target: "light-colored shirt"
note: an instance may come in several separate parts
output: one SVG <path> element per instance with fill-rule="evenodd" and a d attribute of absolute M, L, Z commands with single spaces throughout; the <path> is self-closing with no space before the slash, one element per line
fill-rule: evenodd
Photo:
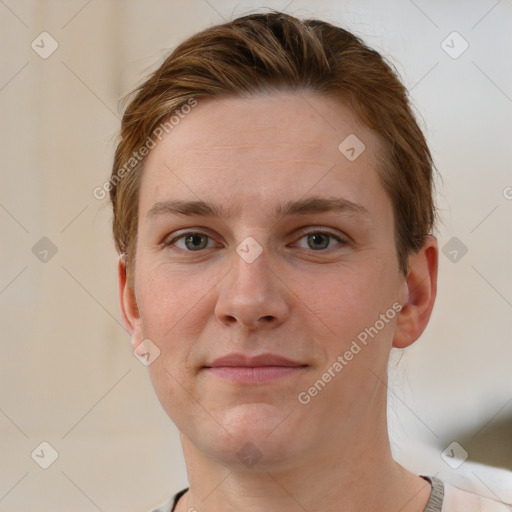
<path fill-rule="evenodd" d="M 512 512 L 512 506 L 458 488 L 435 477 L 422 476 L 431 483 L 432 488 L 429 500 L 423 512 Z M 182 490 L 157 509 L 155 509 L 151 512 L 174 512 L 178 501 L 188 490 L 188 488 Z"/>
<path fill-rule="evenodd" d="M 441 512 L 512 512 L 512 507 L 501 502 L 475 494 L 471 492 L 460 489 L 446 482 L 444 484 L 444 497 L 442 505 Z"/>

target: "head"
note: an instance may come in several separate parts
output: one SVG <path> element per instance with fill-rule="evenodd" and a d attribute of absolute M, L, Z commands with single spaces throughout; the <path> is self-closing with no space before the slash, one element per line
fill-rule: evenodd
<path fill-rule="evenodd" d="M 424 137 L 412 113 L 403 84 L 382 57 L 349 32 L 319 20 L 299 20 L 281 13 L 249 15 L 201 32 L 183 42 L 135 92 L 124 114 L 110 182 L 115 244 L 120 254 L 119 271 L 121 309 L 135 349 L 148 339 L 160 354 L 148 367 L 155 389 L 164 408 L 194 449 L 227 461 L 236 461 L 236 453 L 246 442 L 258 446 L 267 462 L 290 461 L 321 450 L 327 429 L 363 432 L 385 418 L 385 374 L 390 348 L 408 346 L 421 335 L 429 320 L 436 293 L 437 244 L 431 235 L 434 223 L 432 160 Z M 216 359 L 234 352 L 251 356 L 271 353 L 295 363 L 294 370 L 256 385 L 228 380 L 210 369 Z"/>

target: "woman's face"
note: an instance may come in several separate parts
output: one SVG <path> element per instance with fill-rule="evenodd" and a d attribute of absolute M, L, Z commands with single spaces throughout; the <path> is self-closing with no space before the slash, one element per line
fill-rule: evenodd
<path fill-rule="evenodd" d="M 392 205 L 377 176 L 377 139 L 345 106 L 331 99 L 304 93 L 260 94 L 249 99 L 231 98 L 200 101 L 149 154 L 141 184 L 134 293 L 123 287 L 129 316 L 133 345 L 154 355 L 148 368 L 156 392 L 167 413 L 188 441 L 206 456 L 229 464 L 238 463 L 264 468 L 320 452 L 345 436 L 367 428 L 373 411 L 385 407 L 385 373 L 400 304 L 405 300 L 405 278 L 400 272 L 396 253 Z"/>

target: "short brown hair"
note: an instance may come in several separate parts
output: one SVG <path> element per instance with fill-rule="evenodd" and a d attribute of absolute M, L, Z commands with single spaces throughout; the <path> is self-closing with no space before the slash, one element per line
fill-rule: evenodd
<path fill-rule="evenodd" d="M 436 214 L 433 198 L 433 162 L 426 140 L 413 115 L 406 90 L 393 67 L 377 52 L 367 46 L 352 33 L 323 21 L 311 19 L 301 20 L 283 13 L 274 11 L 244 16 L 227 23 L 212 27 L 193 35 L 178 46 L 155 72 L 129 95 L 134 94 L 125 111 L 121 126 L 121 139 L 116 150 L 109 187 L 113 211 L 113 232 L 117 250 L 127 256 L 128 282 L 132 283 L 138 220 L 138 194 L 145 158 L 133 157 L 158 127 L 188 103 L 205 98 L 248 95 L 266 91 L 310 91 L 343 101 L 380 138 L 382 149 L 379 173 L 381 181 L 392 203 L 395 221 L 395 241 L 400 268 L 406 274 L 408 254 L 417 252 L 433 228 Z M 126 164 L 131 158 L 135 161 L 128 170 Z"/>

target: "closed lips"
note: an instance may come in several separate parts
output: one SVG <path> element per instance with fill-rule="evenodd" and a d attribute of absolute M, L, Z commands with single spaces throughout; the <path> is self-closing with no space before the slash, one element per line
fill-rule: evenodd
<path fill-rule="evenodd" d="M 296 362 L 275 354 L 265 354 L 249 357 L 242 354 L 231 354 L 226 356 L 219 358 L 210 363 L 203 368 L 207 373 L 213 376 L 237 385 L 258 385 L 271 382 L 288 376 L 297 375 L 308 365 Z"/>
<path fill-rule="evenodd" d="M 225 367 L 262 367 L 269 366 L 292 367 L 303 367 L 308 365 L 299 363 L 275 354 L 263 354 L 251 357 L 241 354 L 230 354 L 216 359 L 212 362 L 205 365 L 206 368 Z"/>

